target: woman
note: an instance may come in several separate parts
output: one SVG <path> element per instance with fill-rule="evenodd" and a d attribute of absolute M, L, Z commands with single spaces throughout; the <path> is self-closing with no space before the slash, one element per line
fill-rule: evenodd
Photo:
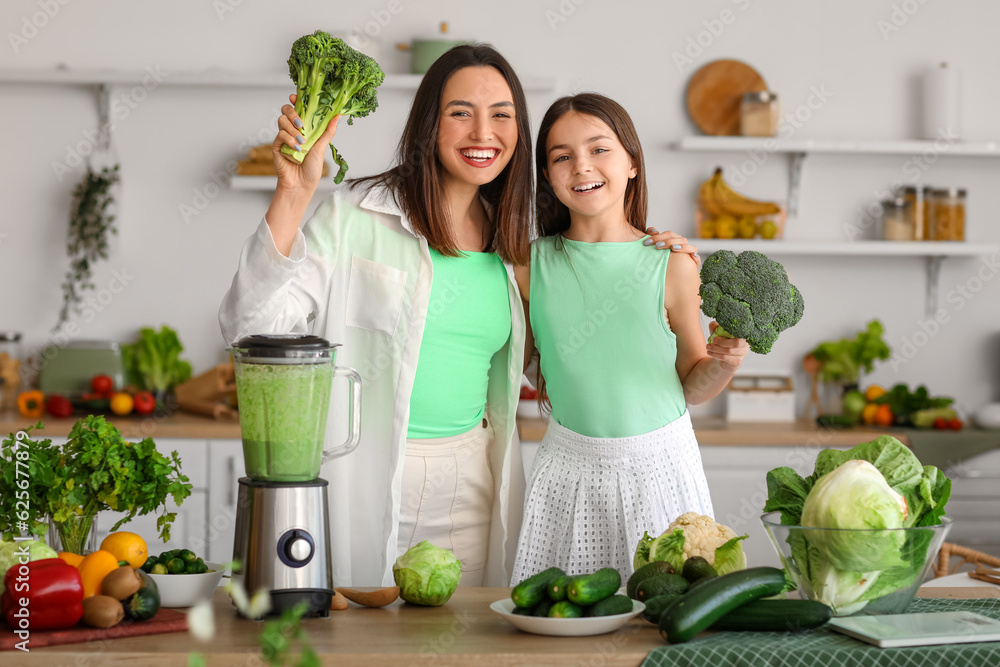
<path fill-rule="evenodd" d="M 281 145 L 298 146 L 297 118 L 291 105 L 283 106 L 273 150 L 279 183 L 264 220 L 242 250 L 239 269 L 219 311 L 223 334 L 229 343 L 254 332 L 310 332 L 342 345 L 337 362 L 357 369 L 364 381 L 361 443 L 355 453 L 326 465 L 320 474 L 330 482 L 331 542 L 337 585 L 391 585 L 391 566 L 399 554 L 423 539 L 453 551 L 463 563 L 462 585 L 507 586 L 517 543 L 524 491 L 524 476 L 514 418 L 522 368 L 525 319 L 511 264 L 527 262 L 532 189 L 530 128 L 525 98 L 519 80 L 506 60 L 490 46 L 464 45 L 445 53 L 426 73 L 416 94 L 399 146 L 396 166 L 384 173 L 355 182 L 323 203 L 300 232 L 299 226 L 321 176 L 323 149 L 336 135 L 335 121 L 300 165 L 280 155 Z M 341 405 L 341 387 L 336 387 L 332 405 Z"/>

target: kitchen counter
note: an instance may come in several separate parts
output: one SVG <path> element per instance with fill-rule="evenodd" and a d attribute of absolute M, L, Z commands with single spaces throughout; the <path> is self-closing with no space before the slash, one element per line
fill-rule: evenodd
<path fill-rule="evenodd" d="M 820 428 L 810 421 L 802 420 L 790 423 L 734 423 L 719 419 L 700 419 L 693 422 L 700 445 L 792 446 L 805 444 L 827 446 L 851 446 L 874 439 L 882 434 L 890 434 L 909 445 L 909 441 L 903 431 L 890 429 L 882 431 L 866 427 L 839 429 Z M 238 421 L 223 421 L 184 412 L 177 412 L 169 415 L 140 417 L 136 415 L 121 417 L 111 415 L 107 418 L 116 425 L 127 439 L 137 439 L 145 437 L 225 439 L 240 439 L 240 429 Z M 527 442 L 541 442 L 547 427 L 547 418 L 517 417 L 520 439 Z M 53 437 L 68 435 L 77 417 L 69 419 L 58 419 L 47 417 L 43 420 L 45 427 L 41 434 Z M 15 413 L 0 413 L 0 433 L 4 436 L 35 422 Z"/>
<path fill-rule="evenodd" d="M 329 619 L 308 619 L 302 624 L 312 646 L 325 663 L 371 667 L 395 667 L 418 664 L 439 666 L 496 665 L 589 665 L 596 656 L 601 665 L 639 666 L 651 650 L 665 645 L 654 626 L 638 617 L 615 633 L 586 637 L 551 637 L 521 633 L 489 608 L 489 603 L 509 596 L 510 588 L 460 588 L 444 607 L 431 608 L 412 606 L 398 601 L 383 609 L 369 609 L 352 605 L 349 609 L 330 613 Z M 179 633 L 126 638 L 100 643 L 54 646 L 32 650 L 30 655 L 4 653 L 2 664 L 41 667 L 69 664 L 94 657 L 98 665 L 123 664 L 149 666 L 186 665 L 189 652 L 201 652 L 212 667 L 240 666 L 266 663 L 259 654 L 258 638 L 263 625 L 237 618 L 226 594 L 220 588 L 214 595 L 215 640 L 203 643 Z M 934 597 L 967 598 L 1000 597 L 996 590 L 978 588 L 937 588 L 929 593 Z"/>

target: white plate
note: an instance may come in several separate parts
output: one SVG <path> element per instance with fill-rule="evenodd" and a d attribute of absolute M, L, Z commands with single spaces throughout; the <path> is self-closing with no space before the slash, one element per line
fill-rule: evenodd
<path fill-rule="evenodd" d="M 537 617 L 513 614 L 514 604 L 510 597 L 491 603 L 490 608 L 520 630 L 535 634 L 555 636 L 578 636 L 595 635 L 613 632 L 641 613 L 645 608 L 645 604 L 634 599 L 632 611 L 627 613 L 600 617 L 562 618 Z"/>

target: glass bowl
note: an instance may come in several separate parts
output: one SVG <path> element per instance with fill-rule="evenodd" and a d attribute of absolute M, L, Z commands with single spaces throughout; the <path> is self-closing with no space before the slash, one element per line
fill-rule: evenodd
<path fill-rule="evenodd" d="M 952 520 L 944 516 L 940 525 L 893 529 L 829 529 L 782 525 L 779 511 L 762 515 L 761 520 L 786 570 L 804 598 L 821 602 L 830 606 L 835 616 L 893 614 L 904 612 L 923 583 L 952 524 Z"/>

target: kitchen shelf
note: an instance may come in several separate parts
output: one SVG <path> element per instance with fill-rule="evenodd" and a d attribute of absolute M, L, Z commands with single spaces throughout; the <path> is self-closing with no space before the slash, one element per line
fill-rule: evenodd
<path fill-rule="evenodd" d="M 234 190 L 253 191 L 261 191 L 274 192 L 277 184 L 277 176 L 251 176 L 233 175 L 230 179 L 229 187 Z M 342 185 L 334 184 L 332 175 L 321 179 L 317 187 L 318 191 L 328 191 L 339 189 Z"/>
<path fill-rule="evenodd" d="M 921 154 L 928 150 L 954 156 L 975 157 L 1000 157 L 1000 141 L 978 142 L 953 141 L 944 148 L 939 146 L 937 141 L 925 140 L 846 140 L 790 139 L 731 136 L 693 136 L 680 139 L 674 146 L 677 150 L 709 152 L 729 152 L 759 150 L 771 153 L 819 153 L 905 155 Z"/>
<path fill-rule="evenodd" d="M 198 87 L 291 88 L 292 84 L 288 73 L 234 72 L 219 70 L 163 72 L 150 67 L 146 70 L 77 70 L 58 68 L 54 69 L 0 69 L 0 83 L 72 85 L 142 85 L 155 75 L 157 85 Z M 378 90 L 392 90 L 415 91 L 424 76 L 419 74 L 388 73 Z M 523 90 L 531 92 L 550 92 L 556 89 L 556 78 L 531 77 L 522 79 Z"/>

